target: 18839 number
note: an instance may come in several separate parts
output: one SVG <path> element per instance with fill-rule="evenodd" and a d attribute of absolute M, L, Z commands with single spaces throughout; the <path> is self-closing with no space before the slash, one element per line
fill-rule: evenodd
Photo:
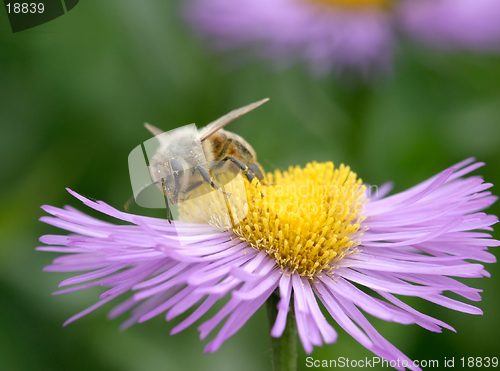
<path fill-rule="evenodd" d="M 495 368 L 499 365 L 499 361 L 497 357 L 463 357 L 460 359 L 463 368 L 469 367 L 470 368 L 494 367 Z"/>
<path fill-rule="evenodd" d="M 42 3 L 37 3 L 39 4 L 33 3 L 7 3 L 6 6 L 9 14 L 11 12 L 16 14 L 21 13 L 43 13 L 44 11 L 44 4 Z"/>

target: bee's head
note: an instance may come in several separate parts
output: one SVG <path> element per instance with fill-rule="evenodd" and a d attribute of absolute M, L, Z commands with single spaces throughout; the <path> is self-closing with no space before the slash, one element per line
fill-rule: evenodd
<path fill-rule="evenodd" d="M 150 172 L 153 182 L 157 184 L 163 191 L 167 197 L 168 201 L 175 204 L 186 199 L 186 192 L 194 171 L 198 166 L 206 164 L 205 155 L 198 136 L 198 132 L 195 125 L 193 124 L 155 135 L 160 145 L 156 151 L 155 155 L 150 159 Z"/>
<path fill-rule="evenodd" d="M 150 171 L 153 181 L 160 186 L 167 197 L 169 202 L 176 204 L 182 196 L 178 196 L 184 191 L 185 186 L 188 181 L 188 177 L 186 165 L 181 157 L 167 157 L 161 154 L 156 154 L 152 159 L 150 165 Z"/>

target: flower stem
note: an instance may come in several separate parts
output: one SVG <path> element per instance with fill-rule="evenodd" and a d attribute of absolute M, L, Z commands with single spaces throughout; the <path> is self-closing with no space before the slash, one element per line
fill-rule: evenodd
<path fill-rule="evenodd" d="M 297 367 L 297 328 L 293 311 L 293 296 L 290 302 L 290 310 L 287 317 L 287 321 L 285 329 L 281 337 L 277 338 L 271 336 L 272 367 L 273 371 L 296 371 Z M 280 299 L 279 295 L 273 293 L 266 302 L 269 325 L 271 329 L 275 322 L 278 313 L 277 306 Z"/>

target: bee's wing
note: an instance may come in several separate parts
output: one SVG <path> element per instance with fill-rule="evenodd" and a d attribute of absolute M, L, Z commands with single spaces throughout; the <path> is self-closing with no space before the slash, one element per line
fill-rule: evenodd
<path fill-rule="evenodd" d="M 212 122 L 205 127 L 200 130 L 200 141 L 202 142 L 216 132 L 234 120 L 238 118 L 261 105 L 269 100 L 269 98 L 266 98 L 259 101 L 250 104 L 240 108 L 234 110 Z"/>

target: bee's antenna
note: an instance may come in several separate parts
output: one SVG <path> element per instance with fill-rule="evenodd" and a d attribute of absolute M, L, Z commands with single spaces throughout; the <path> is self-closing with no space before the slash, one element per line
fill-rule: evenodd
<path fill-rule="evenodd" d="M 149 124 L 150 123 L 144 123 L 144 125 L 148 131 L 149 131 L 155 136 L 159 135 L 165 132 L 161 130 L 154 126 Z"/>
<path fill-rule="evenodd" d="M 147 188 L 153 185 L 155 185 L 159 183 L 157 180 L 156 182 L 154 182 L 147 184 L 144 186 L 134 195 L 125 203 L 124 207 L 125 211 L 128 211 L 130 207 L 135 201 L 138 196 Z"/>

